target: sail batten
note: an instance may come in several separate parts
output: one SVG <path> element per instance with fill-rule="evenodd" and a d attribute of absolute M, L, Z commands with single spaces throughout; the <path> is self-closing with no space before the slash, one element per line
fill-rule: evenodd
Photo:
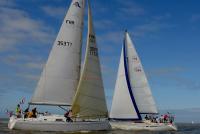
<path fill-rule="evenodd" d="M 89 1 L 88 2 L 88 29 L 87 42 L 85 58 L 83 69 L 75 96 L 73 101 L 72 108 L 73 115 L 80 118 L 97 118 L 104 117 L 104 118 L 108 117 L 108 113 L 106 103 L 104 90 L 102 77 L 101 72 L 99 57 L 98 52 L 98 48 L 96 42 L 96 38 L 93 26 L 92 19 L 91 11 Z"/>
<path fill-rule="evenodd" d="M 67 106 L 72 104 L 73 97 L 75 93 L 80 76 L 81 54 L 82 37 L 83 25 L 83 20 L 85 1 L 83 0 L 72 0 L 71 4 L 62 24 L 56 39 L 54 43 L 46 64 L 44 68 L 39 81 L 37 87 L 31 100 L 30 104 L 34 104 L 41 105 L 41 104 L 48 105 L 58 105 Z"/>

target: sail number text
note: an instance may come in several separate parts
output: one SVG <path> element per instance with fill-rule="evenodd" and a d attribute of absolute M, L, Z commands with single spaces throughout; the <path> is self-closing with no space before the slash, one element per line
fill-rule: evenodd
<path fill-rule="evenodd" d="M 71 47 L 72 45 L 72 43 L 71 42 L 63 41 L 58 41 L 57 45 L 62 46 L 67 46 Z"/>
<path fill-rule="evenodd" d="M 134 68 L 135 72 L 142 72 L 142 71 L 141 67 L 136 67 Z"/>
<path fill-rule="evenodd" d="M 90 54 L 90 55 L 97 56 L 98 56 L 98 49 L 94 47 L 90 47 L 90 52 L 89 50 Z"/>
<path fill-rule="evenodd" d="M 90 42 L 96 43 L 95 42 L 96 39 L 94 35 L 90 34 L 89 36 Z"/>
<path fill-rule="evenodd" d="M 66 23 L 69 24 L 74 25 L 75 23 L 75 21 L 71 20 L 66 20 Z"/>

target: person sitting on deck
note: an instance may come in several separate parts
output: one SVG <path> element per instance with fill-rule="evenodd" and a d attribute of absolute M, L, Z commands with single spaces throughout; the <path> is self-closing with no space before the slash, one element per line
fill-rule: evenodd
<path fill-rule="evenodd" d="M 166 114 L 165 114 L 163 118 L 164 118 L 164 123 L 167 123 L 168 121 L 169 116 Z"/>
<path fill-rule="evenodd" d="M 33 112 L 31 111 L 29 112 L 28 113 L 28 118 L 32 118 Z"/>
<path fill-rule="evenodd" d="M 31 110 L 33 111 L 28 112 L 28 118 L 37 118 L 37 112 L 36 107 Z"/>
<path fill-rule="evenodd" d="M 161 117 L 159 119 L 159 123 L 163 123 L 164 122 L 164 118 L 162 114 Z"/>
<path fill-rule="evenodd" d="M 21 111 L 22 113 L 19 103 L 16 108 L 16 114 L 17 118 L 21 118 Z"/>
<path fill-rule="evenodd" d="M 28 118 L 29 112 L 29 107 L 25 109 L 24 114 L 24 118 Z"/>
<path fill-rule="evenodd" d="M 174 116 L 173 115 L 169 115 L 168 119 L 169 117 L 168 121 L 169 120 L 170 125 L 171 124 L 173 124 L 174 120 Z"/>
<path fill-rule="evenodd" d="M 37 111 L 35 106 L 32 110 L 32 118 L 37 118 Z"/>
<path fill-rule="evenodd" d="M 146 114 L 145 119 L 145 120 L 149 120 L 148 116 Z"/>
<path fill-rule="evenodd" d="M 73 122 L 72 118 L 71 120 L 72 114 L 72 110 L 67 111 L 64 115 L 65 118 L 66 116 L 66 122 Z"/>

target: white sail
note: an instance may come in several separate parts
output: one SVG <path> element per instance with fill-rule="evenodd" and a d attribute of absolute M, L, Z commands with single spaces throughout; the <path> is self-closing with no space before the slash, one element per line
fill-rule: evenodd
<path fill-rule="evenodd" d="M 101 72 L 100 63 L 98 53 L 98 49 L 96 43 L 96 38 L 95 33 L 93 27 L 90 5 L 88 3 L 88 29 L 87 42 L 85 60 L 82 73 L 80 79 L 77 91 L 73 102 L 72 109 L 73 115 L 82 118 L 94 118 L 107 117 L 108 115 L 105 97 L 103 84 Z"/>
<path fill-rule="evenodd" d="M 144 71 L 142 65 L 135 48 L 134 49 L 134 45 L 128 33 L 126 31 L 125 38 L 125 43 L 127 52 L 128 62 L 128 68 L 130 81 L 134 96 L 138 109 L 140 113 L 158 113 L 155 102 L 152 96 L 152 95 L 147 79 Z"/>
<path fill-rule="evenodd" d="M 36 89 L 34 94 L 31 100 L 31 104 L 35 104 L 56 105 L 71 105 L 78 83 L 79 79 L 80 71 L 81 51 L 82 37 L 83 21 L 84 11 L 84 7 L 85 3 L 84 0 L 73 0 L 63 22 L 57 37 L 55 41 L 47 62 L 44 68 Z"/>
<path fill-rule="evenodd" d="M 116 81 L 114 94 L 113 98 L 112 103 L 110 114 L 110 118 L 119 119 L 138 119 L 138 116 L 133 104 L 128 87 L 128 86 L 125 73 L 124 56 L 124 48 L 125 50 L 124 46 L 122 49 L 120 61 L 118 70 L 117 79 Z"/>

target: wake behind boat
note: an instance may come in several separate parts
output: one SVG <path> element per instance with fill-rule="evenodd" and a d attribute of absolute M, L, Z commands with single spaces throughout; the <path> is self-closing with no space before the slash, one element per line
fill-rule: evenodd
<path fill-rule="evenodd" d="M 113 129 L 137 130 L 145 130 L 160 131 L 173 130 L 177 130 L 176 126 L 172 122 L 172 118 L 168 118 L 169 119 L 167 122 L 167 114 L 164 121 L 158 121 L 152 117 L 152 121 L 148 120 L 143 120 L 142 117 L 143 114 L 150 115 L 154 115 L 158 114 L 155 102 L 153 97 L 144 71 L 141 62 L 132 42 L 130 36 L 126 30 L 125 35 L 124 43 L 123 45 L 121 55 L 118 72 L 115 88 L 112 104 L 110 115 L 111 120 L 110 122 Z"/>
<path fill-rule="evenodd" d="M 82 72 L 80 76 L 81 54 L 82 35 L 83 25 L 83 21 L 85 1 L 83 0 L 73 0 L 64 20 L 58 35 L 51 51 L 47 62 L 44 68 L 36 89 L 30 103 L 32 105 L 46 105 L 59 106 L 61 109 L 65 106 L 72 110 L 71 113 L 72 115 L 67 114 L 67 119 L 62 115 L 38 115 L 33 118 L 20 118 L 14 115 L 10 119 L 8 125 L 8 129 L 32 130 L 41 131 L 55 131 L 72 132 L 81 131 L 104 130 L 109 130 L 111 127 L 108 121 L 108 112 L 106 104 L 105 96 L 98 54 L 98 49 L 96 43 L 96 38 L 95 33 L 93 27 L 91 11 L 89 1 L 88 4 L 88 30 L 86 51 L 84 64 Z"/>

